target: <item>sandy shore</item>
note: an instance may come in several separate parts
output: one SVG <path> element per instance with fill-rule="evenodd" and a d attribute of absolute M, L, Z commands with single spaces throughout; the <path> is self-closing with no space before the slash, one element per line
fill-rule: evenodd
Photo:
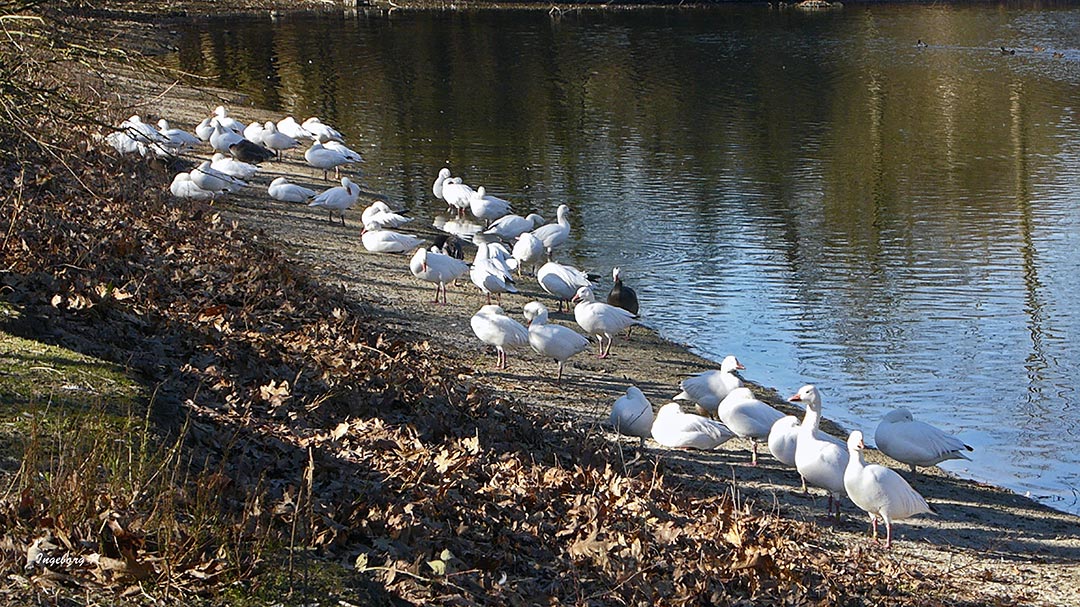
<path fill-rule="evenodd" d="M 365 191 L 358 206 L 346 213 L 347 226 L 329 223 L 324 212 L 301 205 L 276 202 L 267 195 L 264 187 L 278 175 L 320 191 L 331 186 L 296 153 L 284 162 L 265 164 L 250 188 L 217 204 L 223 215 L 269 239 L 295 260 L 309 267 L 325 284 L 338 285 L 369 311 L 373 321 L 406 337 L 427 341 L 474 371 L 471 377 L 507 397 L 555 413 L 569 425 L 595 427 L 606 420 L 611 403 L 631 384 L 639 386 L 657 408 L 677 392 L 680 379 L 717 365 L 659 337 L 652 329 L 638 329 L 631 340 L 617 339 L 610 359 L 598 360 L 592 352 L 572 358 L 562 384 L 554 382 L 555 364 L 527 351 L 511 352 L 509 369 L 496 371 L 494 352 L 485 348 L 470 331 L 469 318 L 486 300 L 466 278 L 450 289 L 448 307 L 431 305 L 434 288 L 410 275 L 407 256 L 368 253 L 361 245 L 359 215 L 368 201 L 387 198 L 378 192 Z M 1010 596 L 1019 604 L 1080 605 L 1080 518 L 1058 512 L 1006 490 L 945 475 L 936 469 L 907 478 L 941 513 L 935 517 L 922 516 L 896 525 L 897 541 L 890 556 L 901 567 L 965 580 L 978 597 Z M 643 450 L 659 457 L 669 482 L 712 492 L 738 491 L 742 499 L 762 509 L 804 521 L 818 521 L 826 503 L 823 497 L 807 498 L 798 491 L 798 475 L 766 455 L 752 468 L 745 443 L 735 440 L 714 452 L 672 452 L 649 440 Z M 245 122 L 281 118 L 263 111 L 244 109 L 244 100 L 229 92 L 173 87 L 131 81 L 134 110 L 190 129 L 219 102 L 231 106 L 233 115 Z M 844 545 L 854 560 L 864 551 L 880 550 L 868 541 L 865 515 L 845 500 L 843 521 L 838 524 L 820 522 L 822 533 Z M 520 280 L 521 294 L 502 297 L 507 313 L 519 319 L 524 304 L 537 298 L 554 309 L 554 302 L 530 278 Z M 406 231 L 430 238 L 436 234 L 431 221 L 445 206 L 432 197 L 426 207 L 431 212 L 415 218 Z M 637 456 L 637 441 L 609 436 L 623 445 L 630 466 Z M 762 396 L 794 412 L 776 392 L 762 388 Z M 553 314 L 554 321 L 575 327 L 571 314 Z M 754 382 L 754 369 L 748 369 L 743 376 Z M 610 280 L 603 282 L 597 292 L 606 293 Z M 404 201 L 387 200 L 393 206 L 403 206 Z M 885 462 L 876 452 L 868 458 Z"/>

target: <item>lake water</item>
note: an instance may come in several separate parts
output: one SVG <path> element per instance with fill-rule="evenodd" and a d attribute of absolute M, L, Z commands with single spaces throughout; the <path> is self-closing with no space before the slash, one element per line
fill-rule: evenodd
<path fill-rule="evenodd" d="M 1080 188 L 1080 7 L 1042 3 L 968 6 L 880 5 L 811 12 L 744 5 L 702 10 L 599 12 L 404 12 L 222 20 L 192 25 L 183 31 L 177 64 L 249 95 L 252 104 L 336 124 L 366 159 L 364 183 L 424 218 L 442 210 L 429 191 L 438 168 L 448 165 L 468 182 L 551 218 L 560 202 L 572 207 L 573 241 L 564 257 L 606 276 L 615 264 L 638 291 L 647 324 L 713 360 L 734 352 L 747 367 L 746 377 L 790 394 L 806 382 L 824 390 L 826 415 L 871 434 L 882 414 L 900 405 L 976 446 L 972 462 L 946 463 L 946 469 L 1032 495 L 1057 508 L 1080 513 Z"/>

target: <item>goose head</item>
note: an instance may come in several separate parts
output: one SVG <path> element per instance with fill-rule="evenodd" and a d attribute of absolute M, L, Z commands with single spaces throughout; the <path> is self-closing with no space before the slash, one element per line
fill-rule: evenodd
<path fill-rule="evenodd" d="M 899 408 L 888 413 L 883 417 L 882 422 L 888 423 L 907 422 L 913 421 L 913 416 L 907 409 Z"/>
<path fill-rule="evenodd" d="M 820 414 L 821 409 L 820 396 L 815 386 L 809 384 L 802 387 L 796 394 L 789 398 L 789 402 L 802 402 L 810 410 Z"/>
<path fill-rule="evenodd" d="M 533 301 L 526 304 L 523 309 L 523 316 L 532 324 L 542 325 L 547 323 L 549 313 L 547 308 L 541 303 L 537 301 Z"/>
<path fill-rule="evenodd" d="M 571 303 L 588 302 L 596 301 L 594 295 L 590 287 L 586 286 L 582 286 L 576 291 Z"/>
<path fill-rule="evenodd" d="M 863 435 L 861 431 L 855 430 L 849 436 L 847 443 L 848 448 L 851 453 L 857 453 L 861 455 L 862 452 L 865 448 L 865 444 L 863 439 Z"/>
<path fill-rule="evenodd" d="M 737 359 L 734 355 L 729 355 L 722 361 L 720 370 L 724 373 L 730 373 L 737 370 L 745 370 L 745 368 Z"/>

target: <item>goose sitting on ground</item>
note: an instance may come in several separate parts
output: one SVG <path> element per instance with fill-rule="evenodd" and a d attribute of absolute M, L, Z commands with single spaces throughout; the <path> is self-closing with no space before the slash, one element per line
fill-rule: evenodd
<path fill-rule="evenodd" d="M 381 201 L 376 201 L 363 211 L 361 219 L 365 228 L 369 230 L 397 228 L 413 220 L 413 219 L 394 212 L 387 204 Z"/>
<path fill-rule="evenodd" d="M 405 234 L 389 230 L 364 230 L 361 235 L 362 243 L 367 251 L 381 253 L 402 253 L 414 249 L 422 243 L 422 239 L 410 234 Z"/>
<path fill-rule="evenodd" d="M 304 202 L 316 195 L 316 191 L 294 184 L 288 183 L 285 177 L 278 177 L 272 181 L 268 187 L 268 194 L 274 199 L 286 202 Z"/>
<path fill-rule="evenodd" d="M 568 205 L 562 204 L 557 208 L 557 221 L 536 228 L 531 233 L 543 243 L 549 259 L 552 257 L 553 250 L 568 241 L 570 230 L 570 224 L 568 218 L 570 211 Z"/>
<path fill-rule="evenodd" d="M 697 415 L 684 413 L 678 403 L 673 402 L 665 405 L 657 412 L 651 431 L 653 438 L 661 445 L 674 448 L 691 448 L 705 450 L 713 449 L 737 436 L 720 422 Z"/>
<path fill-rule="evenodd" d="M 530 214 L 526 217 L 522 217 L 518 215 L 511 214 L 502 216 L 491 223 L 484 231 L 485 234 L 493 235 L 497 236 L 505 241 L 509 241 L 513 240 L 524 233 L 530 231 L 543 224 L 543 219 L 540 215 L 534 214 Z"/>
<path fill-rule="evenodd" d="M 211 167 L 226 174 L 243 180 L 247 180 L 253 177 L 258 171 L 258 167 L 226 156 L 220 153 L 215 153 L 212 158 L 211 163 Z"/>
<path fill-rule="evenodd" d="M 324 143 L 331 141 L 343 142 L 344 138 L 342 134 L 334 128 L 322 123 L 318 117 L 310 117 L 302 123 L 301 128 L 310 133 L 310 136 L 317 141 Z"/>
<path fill-rule="evenodd" d="M 487 297 L 490 305 L 492 294 L 499 295 L 506 292 L 517 293 L 510 271 L 504 262 L 489 255 L 488 246 L 486 242 L 481 241 L 477 243 L 478 249 L 470 270 L 470 277 L 472 281 Z"/>
<path fill-rule="evenodd" d="M 721 363 L 720 371 L 711 370 L 699 374 L 682 381 L 680 385 L 683 391 L 674 397 L 674 400 L 688 400 L 697 404 L 703 414 L 715 415 L 718 405 L 732 390 L 743 386 L 743 382 L 734 371 L 746 369 L 734 355 L 728 355 Z"/>
<path fill-rule="evenodd" d="M 612 271 L 613 279 L 613 285 L 607 296 L 607 303 L 625 310 L 636 316 L 639 311 L 639 305 L 636 292 L 630 287 L 624 285 L 621 278 L 621 271 L 619 267 L 614 267 Z M 627 339 L 631 338 L 632 326 L 627 329 Z"/>
<path fill-rule="evenodd" d="M 616 432 L 624 435 L 642 437 L 642 444 L 645 438 L 650 437 L 654 418 L 652 407 L 645 395 L 635 385 L 627 389 L 626 394 L 615 401 L 609 419 Z"/>
<path fill-rule="evenodd" d="M 848 440 L 849 460 L 843 476 L 844 487 L 849 497 L 855 505 L 869 514 L 871 521 L 873 541 L 877 542 L 877 521 L 880 517 L 886 525 L 886 550 L 891 546 L 892 532 L 892 522 L 923 513 L 932 513 L 933 510 L 922 496 L 918 493 L 896 472 L 886 467 L 874 464 L 867 465 L 864 460 L 863 453 L 865 446 L 862 433 L 854 430 Z"/>
<path fill-rule="evenodd" d="M 435 299 L 431 303 L 446 305 L 446 284 L 453 281 L 469 270 L 468 264 L 461 260 L 443 254 L 429 251 L 421 246 L 410 260 L 410 270 L 415 277 L 437 284 Z M 440 291 L 443 297 L 440 302 Z"/>
<path fill-rule="evenodd" d="M 534 275 L 537 273 L 536 265 L 543 261 L 545 254 L 545 249 L 542 242 L 531 233 L 526 232 L 519 235 L 517 240 L 512 250 L 512 255 L 518 262 L 518 268 L 520 272 L 526 266 L 531 267 Z"/>
<path fill-rule="evenodd" d="M 266 145 L 263 138 L 265 131 L 265 125 L 257 121 L 253 121 L 245 128 L 241 134 L 247 140 L 260 145 Z"/>
<path fill-rule="evenodd" d="M 355 204 L 359 195 L 359 188 L 346 177 L 342 177 L 340 186 L 330 188 L 318 195 L 308 205 L 312 207 L 321 207 L 328 210 L 330 222 L 333 222 L 332 218 L 335 211 L 341 216 L 342 225 L 345 225 L 344 212 Z"/>
<path fill-rule="evenodd" d="M 277 122 L 276 126 L 278 131 L 296 140 L 313 139 L 312 134 L 306 130 L 291 116 L 287 116 Z"/>
<path fill-rule="evenodd" d="M 239 161 L 255 164 L 269 161 L 275 157 L 275 152 L 265 147 L 242 138 L 240 141 L 235 142 L 228 146 L 228 151 L 233 157 Z"/>
<path fill-rule="evenodd" d="M 170 186 L 170 191 L 175 197 L 196 200 L 211 200 L 215 197 L 216 192 L 203 189 L 192 181 L 189 173 L 180 173 L 175 176 L 173 181 Z"/>
<path fill-rule="evenodd" d="M 525 317 L 529 322 L 529 342 L 534 351 L 543 356 L 556 360 L 558 364 L 557 382 L 561 380 L 565 362 L 574 355 L 587 349 L 590 344 L 589 339 L 567 327 L 548 323 L 548 309 L 539 302 L 534 301 L 525 305 L 523 311 Z"/>
<path fill-rule="evenodd" d="M 829 499 L 827 506 L 828 512 L 832 514 L 835 503 L 835 517 L 840 518 L 840 496 L 845 492 L 844 483 L 844 476 L 849 460 L 848 451 L 827 439 L 825 434 L 819 428 L 822 407 L 819 393 L 813 385 L 805 385 L 789 399 L 794 402 L 802 402 L 806 407 L 806 412 L 797 437 L 795 460 L 797 470 L 808 485 L 825 489 L 828 493 Z"/>
<path fill-rule="evenodd" d="M 587 274 L 569 265 L 564 265 L 554 262 L 547 262 L 536 273 L 537 281 L 544 291 L 557 298 L 557 311 L 561 313 L 565 301 L 569 311 L 569 303 L 575 296 L 580 288 L 592 286 Z"/>
<path fill-rule="evenodd" d="M 158 132 L 164 139 L 162 146 L 166 148 L 171 154 L 178 154 L 190 151 L 202 143 L 200 139 L 194 135 L 178 128 L 171 128 L 168 121 L 163 118 L 158 121 Z"/>
<path fill-rule="evenodd" d="M 572 301 L 576 304 L 574 310 L 575 320 L 587 333 L 596 337 L 599 345 L 599 358 L 605 358 L 610 355 L 610 351 L 614 335 L 636 322 L 636 317 L 625 310 L 604 303 L 596 302 L 590 287 L 584 286 L 579 288 Z M 608 338 L 606 347 L 604 347 L 604 337 Z"/>
<path fill-rule="evenodd" d="M 762 440 L 767 440 L 774 423 L 783 418 L 784 414 L 760 400 L 756 399 L 750 389 L 745 387 L 740 387 L 731 391 L 720 403 L 717 410 L 717 417 L 731 430 L 739 436 L 750 440 L 752 453 L 752 465 L 757 465 L 757 441 Z"/>
<path fill-rule="evenodd" d="M 208 143 L 214 131 L 213 128 L 213 118 L 204 118 L 195 128 L 195 135 L 203 142 Z"/>
<path fill-rule="evenodd" d="M 306 150 L 304 155 L 305 159 L 310 166 L 323 170 L 324 180 L 328 180 L 328 172 L 331 168 L 337 170 L 340 165 L 352 162 L 345 155 L 340 152 L 325 148 L 322 143 L 315 141 L 310 148 Z"/>
<path fill-rule="evenodd" d="M 214 111 L 214 118 L 223 128 L 238 134 L 244 130 L 244 125 L 229 115 L 227 109 L 223 106 L 217 106 Z"/>
<path fill-rule="evenodd" d="M 234 192 L 247 185 L 244 181 L 212 168 L 210 161 L 203 161 L 199 166 L 190 172 L 191 180 L 202 189 L 214 192 Z"/>
<path fill-rule="evenodd" d="M 263 128 L 261 139 L 261 143 L 269 149 L 275 152 L 279 161 L 282 157 L 283 151 L 299 147 L 300 143 L 297 139 L 279 131 L 275 123 L 271 121 L 267 121 Z"/>
<path fill-rule="evenodd" d="M 484 186 L 480 186 L 472 194 L 469 199 L 470 209 L 474 216 L 489 223 L 506 215 L 510 210 L 510 203 L 503 199 L 493 196 L 487 194 Z"/>
<path fill-rule="evenodd" d="M 230 152 L 230 146 L 241 141 L 246 141 L 243 136 L 235 132 L 224 127 L 216 118 L 212 123 L 213 131 L 209 139 L 209 143 L 215 152 L 226 153 Z"/>
<path fill-rule="evenodd" d="M 496 347 L 498 359 L 497 368 L 506 369 L 506 354 L 504 348 L 520 346 L 529 343 L 529 332 L 524 326 L 506 315 L 501 307 L 497 305 L 485 305 L 471 318 L 470 323 L 474 333 L 479 339 L 485 343 Z"/>
<path fill-rule="evenodd" d="M 972 447 L 965 444 L 962 440 L 926 423 L 914 420 L 912 414 L 906 409 L 900 408 L 887 413 L 876 428 L 875 441 L 880 451 L 895 460 L 910 466 L 912 472 L 916 472 L 916 466 L 929 467 L 949 459 L 960 459 L 969 460 L 964 451 L 973 451 Z"/>

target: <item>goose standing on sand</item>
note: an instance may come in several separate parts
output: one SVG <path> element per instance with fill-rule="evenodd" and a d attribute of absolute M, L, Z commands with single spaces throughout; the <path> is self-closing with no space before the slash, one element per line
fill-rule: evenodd
<path fill-rule="evenodd" d="M 325 148 L 322 143 L 315 141 L 310 148 L 306 150 L 304 155 L 305 159 L 309 165 L 317 169 L 322 169 L 324 176 L 324 180 L 328 180 L 328 173 L 329 169 L 333 169 L 337 170 L 340 165 L 349 163 L 350 161 L 345 155 L 339 152 Z"/>
<path fill-rule="evenodd" d="M 342 177 L 340 186 L 330 188 L 318 195 L 309 203 L 309 207 L 321 207 L 327 209 L 331 223 L 333 223 L 332 217 L 335 210 L 341 217 L 342 225 L 345 225 L 344 212 L 355 204 L 359 195 L 359 188 L 346 177 Z"/>
<path fill-rule="evenodd" d="M 316 195 L 315 191 L 298 185 L 289 183 L 285 177 L 278 177 L 273 180 L 268 187 L 268 194 L 273 198 L 280 201 L 289 202 L 304 202 Z"/>
<path fill-rule="evenodd" d="M 908 465 L 912 472 L 916 472 L 916 466 L 928 467 L 950 459 L 958 459 L 971 460 L 963 451 L 974 451 L 960 439 L 924 422 L 914 420 L 912 414 L 906 409 L 900 408 L 887 413 L 876 428 L 875 441 L 879 450 L 890 458 Z"/>
<path fill-rule="evenodd" d="M 440 171 L 433 185 L 432 191 L 435 196 L 448 204 L 448 211 L 453 212 L 460 216 L 464 214 L 465 209 L 470 209 L 470 202 L 474 191 L 470 186 L 463 184 L 460 178 L 452 178 L 450 170 L 444 167 Z"/>
<path fill-rule="evenodd" d="M 571 357 L 587 349 L 591 343 L 589 339 L 567 327 L 548 323 L 548 309 L 537 300 L 524 305 L 523 314 L 529 322 L 529 342 L 534 351 L 543 356 L 556 360 L 558 364 L 557 382 L 561 381 L 564 364 Z"/>
<path fill-rule="evenodd" d="M 210 161 L 203 161 L 197 168 L 193 169 L 190 173 L 191 180 L 202 189 L 214 192 L 224 192 L 222 191 L 234 192 L 247 185 L 244 181 L 212 168 Z"/>
<path fill-rule="evenodd" d="M 757 466 L 757 441 L 762 440 L 767 440 L 774 424 L 784 416 L 784 414 L 762 401 L 755 398 L 750 389 L 745 387 L 740 387 L 731 391 L 719 404 L 717 411 L 717 417 L 731 430 L 741 437 L 749 439 L 751 444 L 752 456 L 751 465 Z"/>
<path fill-rule="evenodd" d="M 778 461 L 792 468 L 796 467 L 796 461 L 795 457 L 798 436 L 801 425 L 799 419 L 793 415 L 788 415 L 776 421 L 771 428 L 768 437 L 768 447 L 770 452 Z M 842 448 L 846 448 L 845 443 L 839 439 L 823 432 L 822 437 Z M 800 476 L 802 493 L 808 492 L 805 479 Z"/>
<path fill-rule="evenodd" d="M 344 138 L 342 134 L 334 128 L 322 123 L 318 117 L 310 117 L 302 123 L 301 128 L 309 133 L 311 137 L 317 141 L 324 143 L 331 141 L 343 142 Z"/>
<path fill-rule="evenodd" d="M 335 140 L 331 140 L 323 143 L 324 148 L 341 153 L 341 154 L 347 158 L 349 163 L 359 163 L 363 162 L 363 159 L 359 153 L 346 146 L 344 143 Z"/>
<path fill-rule="evenodd" d="M 543 217 L 534 213 L 524 217 L 515 214 L 505 215 L 492 222 L 482 233 L 497 236 L 505 241 L 509 241 L 513 240 L 524 233 L 530 231 L 543 224 Z"/>
<path fill-rule="evenodd" d="M 485 343 L 496 347 L 498 357 L 497 368 L 506 369 L 506 354 L 504 348 L 522 346 L 529 343 L 529 332 L 525 327 L 505 314 L 503 309 L 497 305 L 485 305 L 476 314 L 471 317 L 470 323 L 474 333 L 479 339 Z"/>
<path fill-rule="evenodd" d="M 405 234 L 389 230 L 363 230 L 361 234 L 362 243 L 367 251 L 381 253 L 401 253 L 412 250 L 421 244 L 423 240 L 411 234 Z"/>
<path fill-rule="evenodd" d="M 422 280 L 436 284 L 436 297 L 431 303 L 446 305 L 446 285 L 455 280 L 469 270 L 468 264 L 461 260 L 439 253 L 430 251 L 421 246 L 410 260 L 410 270 L 413 275 Z M 440 302 L 440 291 L 443 296 Z"/>
<path fill-rule="evenodd" d="M 607 303 L 628 311 L 636 316 L 639 311 L 639 304 L 635 290 L 630 287 L 623 285 L 621 277 L 621 271 L 619 267 L 614 267 L 612 271 L 613 277 L 613 285 L 607 296 Z M 633 326 L 627 328 L 627 339 L 630 338 Z"/>
<path fill-rule="evenodd" d="M 377 201 L 363 210 L 361 220 L 365 228 L 369 230 L 397 228 L 413 220 L 413 218 L 396 213 L 385 203 L 381 201 Z"/>
<path fill-rule="evenodd" d="M 674 397 L 674 400 L 688 400 L 697 404 L 702 414 L 715 415 L 719 404 L 731 391 L 744 385 L 742 379 L 734 372 L 746 369 L 733 354 L 722 359 L 720 370 L 710 370 L 699 374 L 682 381 L 680 385 L 683 391 Z"/>
<path fill-rule="evenodd" d="M 892 522 L 923 513 L 932 513 L 933 510 L 923 497 L 918 493 L 896 472 L 886 467 L 874 464 L 867 465 L 864 460 L 863 453 L 865 446 L 862 433 L 856 430 L 852 432 L 848 439 L 849 461 L 845 469 L 843 479 L 846 492 L 854 504 L 869 514 L 871 521 L 873 541 L 877 543 L 877 521 L 880 517 L 886 525 L 886 549 L 891 548 L 892 532 Z"/>
<path fill-rule="evenodd" d="M 477 218 L 485 221 L 489 224 L 493 221 L 498 219 L 508 214 L 511 206 L 509 202 L 503 199 L 493 196 L 487 194 L 484 186 L 480 186 L 472 194 L 469 199 L 470 209 L 473 215 Z"/>
<path fill-rule="evenodd" d="M 684 413 L 678 403 L 673 402 L 665 405 L 657 412 L 651 431 L 653 438 L 661 445 L 674 448 L 690 448 L 708 450 L 715 448 L 737 436 L 720 422 L 697 415 Z"/>
<path fill-rule="evenodd" d="M 219 153 L 215 153 L 212 157 L 211 162 L 211 167 L 221 172 L 239 179 L 246 180 L 250 179 L 257 173 L 258 167 L 248 163 L 239 161 L 233 158 L 227 157 L 223 154 Z"/>
<path fill-rule="evenodd" d="M 213 118 L 204 118 L 195 128 L 195 135 L 203 142 L 208 143 L 213 133 Z"/>
<path fill-rule="evenodd" d="M 487 243 L 481 240 L 477 245 L 477 252 L 470 270 L 470 277 L 472 281 L 486 296 L 490 305 L 492 294 L 500 295 L 505 292 L 514 293 L 518 292 L 508 269 L 505 263 L 490 256 Z"/>
<path fill-rule="evenodd" d="M 170 186 L 170 192 L 176 197 L 202 201 L 211 200 L 215 197 L 216 192 L 203 189 L 193 182 L 189 173 L 180 173 L 175 176 L 173 181 Z"/>
<path fill-rule="evenodd" d="M 194 135 L 178 128 L 171 128 L 169 122 L 163 118 L 158 120 L 158 132 L 164 139 L 162 145 L 173 154 L 183 153 L 195 148 L 202 143 L 200 139 Z"/>
<path fill-rule="evenodd" d="M 518 262 L 518 268 L 520 272 L 526 266 L 531 267 L 534 275 L 537 273 L 537 264 L 544 260 L 545 250 L 543 243 L 531 233 L 526 232 L 519 235 L 517 240 L 512 250 L 512 255 Z"/>
<path fill-rule="evenodd" d="M 827 506 L 828 512 L 832 515 L 834 503 L 836 519 L 840 517 L 840 496 L 845 492 L 844 477 L 849 459 L 848 450 L 827 439 L 825 434 L 819 428 L 822 407 L 819 394 L 814 385 L 806 385 L 788 400 L 795 402 L 801 402 L 807 407 L 797 438 L 795 460 L 797 470 L 808 485 L 825 489 L 828 493 L 829 499 Z"/>
<path fill-rule="evenodd" d="M 557 311 L 562 312 L 564 302 L 567 302 L 567 310 L 569 310 L 569 303 L 575 296 L 580 288 L 592 286 L 587 274 L 571 266 L 548 261 L 536 273 L 537 281 L 543 290 L 557 299 Z"/>
<path fill-rule="evenodd" d="M 624 435 L 642 437 L 642 444 L 645 438 L 650 437 L 654 416 L 651 404 L 642 392 L 635 385 L 627 389 L 626 394 L 615 401 L 609 419 L 616 432 Z"/>
<path fill-rule="evenodd" d="M 269 149 L 275 152 L 276 156 L 279 161 L 282 159 L 282 152 L 299 147 L 300 143 L 297 139 L 278 130 L 277 125 L 271 121 L 267 121 L 262 132 L 261 143 Z"/>
<path fill-rule="evenodd" d="M 605 358 L 610 355 L 610 351 L 614 335 L 636 322 L 636 317 L 625 310 L 604 303 L 596 302 L 590 287 L 584 286 L 579 288 L 572 301 L 576 304 L 574 310 L 575 320 L 587 333 L 596 337 L 599 345 L 599 358 Z M 607 337 L 607 348 L 604 347 L 604 337 Z"/>
<path fill-rule="evenodd" d="M 531 233 L 542 242 L 545 248 L 549 259 L 552 257 L 553 250 L 565 243 L 569 239 L 570 225 L 568 218 L 570 211 L 568 205 L 562 204 L 557 208 L 557 221 L 536 228 Z"/>

